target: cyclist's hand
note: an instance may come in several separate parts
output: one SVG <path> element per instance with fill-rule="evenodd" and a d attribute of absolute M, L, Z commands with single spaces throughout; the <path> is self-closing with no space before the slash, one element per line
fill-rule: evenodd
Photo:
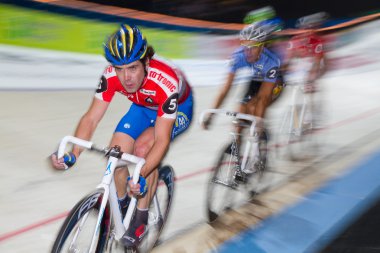
<path fill-rule="evenodd" d="M 213 118 L 213 114 L 210 114 L 206 116 L 205 119 L 202 124 L 202 127 L 207 130 L 210 128 Z"/>
<path fill-rule="evenodd" d="M 143 196 L 147 193 L 148 187 L 148 185 L 145 178 L 141 176 L 140 176 L 137 184 L 134 184 L 130 177 L 128 177 L 127 182 L 128 180 L 128 185 L 131 193 L 135 196 Z"/>
<path fill-rule="evenodd" d="M 58 152 L 56 152 L 51 155 L 51 159 L 52 165 L 55 169 L 60 170 L 66 170 L 74 165 L 76 161 L 76 156 L 71 152 L 65 153 L 63 157 L 59 159 L 58 160 L 57 153 Z"/>

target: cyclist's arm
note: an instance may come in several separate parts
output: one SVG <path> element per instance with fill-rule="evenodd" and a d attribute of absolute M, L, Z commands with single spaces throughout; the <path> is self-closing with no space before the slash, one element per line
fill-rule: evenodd
<path fill-rule="evenodd" d="M 315 56 L 312 68 L 311 68 L 308 79 L 309 82 L 312 83 L 322 75 L 322 71 L 324 71 L 320 68 L 324 65 L 322 64 L 321 64 L 323 59 L 323 55 L 319 55 Z"/>
<path fill-rule="evenodd" d="M 171 134 L 175 119 L 170 119 L 162 117 L 157 117 L 154 129 L 154 139 L 154 143 L 151 149 L 146 157 L 146 162 L 144 166 L 141 171 L 141 176 L 146 177 L 157 167 L 164 157 L 169 147 L 171 139 Z"/>
<path fill-rule="evenodd" d="M 87 112 L 81 117 L 80 122 L 79 122 L 75 132 L 75 137 L 77 137 L 86 140 L 90 140 L 98 124 L 103 117 L 109 105 L 109 102 L 103 101 L 94 97 L 90 106 Z M 72 151 L 76 157 L 78 157 L 82 150 L 82 149 L 76 146 L 75 145 Z"/>
<path fill-rule="evenodd" d="M 225 98 L 228 94 L 232 85 L 235 75 L 235 74 L 236 73 L 232 72 L 228 74 L 226 81 L 219 94 L 215 102 L 214 107 L 215 108 L 219 108 L 223 102 Z"/>

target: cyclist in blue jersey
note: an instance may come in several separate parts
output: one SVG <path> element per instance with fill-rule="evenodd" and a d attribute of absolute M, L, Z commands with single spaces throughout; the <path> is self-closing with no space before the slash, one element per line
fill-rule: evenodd
<path fill-rule="evenodd" d="M 233 53 L 227 78 L 221 90 L 214 103 L 214 108 L 219 108 L 230 90 L 238 70 L 244 68 L 249 68 L 251 72 L 251 81 L 241 101 L 238 111 L 242 113 L 252 114 L 258 118 L 257 128 L 259 135 L 263 129 L 263 120 L 266 109 L 276 97 L 277 98 L 283 87 L 282 77 L 280 72 L 281 64 L 280 58 L 274 53 L 267 49 L 266 45 L 272 34 L 280 29 L 281 25 L 281 20 L 275 19 L 265 20 L 252 23 L 241 30 L 239 39 L 240 39 L 241 46 Z M 206 119 L 203 127 L 207 129 L 211 123 L 213 115 L 211 113 Z M 242 130 L 238 128 L 238 133 Z"/>

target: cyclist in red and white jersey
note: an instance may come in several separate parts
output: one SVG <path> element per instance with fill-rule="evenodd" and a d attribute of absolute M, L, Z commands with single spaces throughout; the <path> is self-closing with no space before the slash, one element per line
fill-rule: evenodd
<path fill-rule="evenodd" d="M 115 173 L 115 182 L 121 210 L 124 216 L 126 212 L 130 199 L 127 193 L 127 183 L 131 193 L 139 198 L 136 211 L 130 227 L 123 237 L 122 240 L 126 247 L 137 247 L 143 237 L 148 219 L 148 209 L 150 201 L 156 190 L 158 178 L 158 172 L 157 168 L 168 150 L 171 140 L 189 128 L 192 119 L 193 109 L 193 100 L 191 88 L 184 75 L 180 70 L 168 62 L 156 56 L 154 51 L 140 31 L 138 27 L 122 24 L 118 30 L 112 34 L 104 45 L 105 56 L 110 65 L 105 70 L 101 78 L 90 108 L 82 117 L 75 131 L 75 136 L 86 140 L 90 139 L 116 93 L 120 93 L 133 102 L 127 113 L 122 118 L 118 124 L 111 140 L 110 146 L 119 145 L 123 152 L 131 153 L 137 156 L 146 158 L 146 162 L 141 171 L 139 183 L 135 185 L 129 178 L 129 172 L 127 168 L 118 169 Z M 52 156 L 52 164 L 57 169 L 66 169 L 74 164 L 81 152 L 80 147 L 74 146 L 71 152 L 65 154 L 64 158 L 58 159 L 54 153 Z"/>
<path fill-rule="evenodd" d="M 321 77 L 326 72 L 328 63 L 325 51 L 325 44 L 323 38 L 318 35 L 315 31 L 319 27 L 325 22 L 328 16 L 326 12 L 320 12 L 314 14 L 299 18 L 296 23 L 296 27 L 303 30 L 302 34 L 294 36 L 289 42 L 288 50 L 288 55 L 285 66 L 285 80 L 288 85 L 299 85 L 303 90 L 311 101 L 311 105 L 307 110 L 305 114 L 305 124 L 311 126 L 315 130 L 323 127 L 322 124 L 322 119 L 323 103 L 318 103 L 316 102 L 322 98 L 316 93 L 321 90 L 317 83 L 317 79 Z"/>
<path fill-rule="evenodd" d="M 305 31 L 298 35 L 296 35 L 289 41 L 288 48 L 285 79 L 288 84 L 294 83 L 295 84 L 303 84 L 306 92 L 313 92 L 317 90 L 315 83 L 316 79 L 320 77 L 326 70 L 326 61 L 324 45 L 324 40 L 315 31 L 327 18 L 327 13 L 321 12 L 299 18 L 296 23 L 296 27 Z"/>

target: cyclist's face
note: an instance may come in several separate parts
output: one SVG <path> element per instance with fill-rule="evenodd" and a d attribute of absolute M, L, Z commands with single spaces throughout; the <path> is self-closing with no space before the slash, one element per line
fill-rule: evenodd
<path fill-rule="evenodd" d="M 145 77 L 144 65 L 141 61 L 137 60 L 137 61 L 130 63 L 126 65 L 122 65 L 114 66 L 118 78 L 127 92 L 132 93 L 136 92 L 140 87 L 142 84 Z"/>
<path fill-rule="evenodd" d="M 244 51 L 246 58 L 247 62 L 252 63 L 257 61 L 259 57 L 260 53 L 262 49 L 262 46 L 260 45 L 261 46 L 244 47 Z"/>

